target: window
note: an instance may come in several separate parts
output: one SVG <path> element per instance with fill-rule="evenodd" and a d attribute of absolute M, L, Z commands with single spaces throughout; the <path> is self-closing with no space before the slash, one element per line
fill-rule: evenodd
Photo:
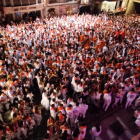
<path fill-rule="evenodd" d="M 36 4 L 36 0 L 30 0 L 30 4 Z"/>
<path fill-rule="evenodd" d="M 21 1 L 19 0 L 13 0 L 14 6 L 21 6 Z"/>
<path fill-rule="evenodd" d="M 49 0 L 50 5 L 52 3 L 58 3 L 58 0 Z"/>
<path fill-rule="evenodd" d="M 43 0 L 38 0 L 38 3 L 41 3 L 42 1 Z"/>
<path fill-rule="evenodd" d="M 11 6 L 10 0 L 5 0 L 6 4 L 6 6 Z"/>
<path fill-rule="evenodd" d="M 3 2 L 4 1 L 0 0 L 0 6 L 3 6 Z"/>
<path fill-rule="evenodd" d="M 71 0 L 66 0 L 66 2 L 73 1 Z"/>
<path fill-rule="evenodd" d="M 117 7 L 117 3 L 119 2 L 116 2 L 115 9 L 116 11 Z"/>
<path fill-rule="evenodd" d="M 29 5 L 29 4 L 28 0 L 22 0 L 22 5 Z"/>
<path fill-rule="evenodd" d="M 119 6 L 120 7 L 122 7 L 122 1 L 120 1 Z"/>

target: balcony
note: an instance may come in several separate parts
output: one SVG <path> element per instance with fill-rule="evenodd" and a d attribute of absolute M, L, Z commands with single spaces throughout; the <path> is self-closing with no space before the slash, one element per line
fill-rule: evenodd
<path fill-rule="evenodd" d="M 49 4 L 58 3 L 62 3 L 74 1 L 72 0 L 49 0 Z"/>
<path fill-rule="evenodd" d="M 44 0 L 0 0 L 0 6 L 3 5 L 4 7 L 8 7 L 13 6 L 11 7 L 16 6 L 22 6 L 33 5 L 37 4 L 44 3 Z"/>

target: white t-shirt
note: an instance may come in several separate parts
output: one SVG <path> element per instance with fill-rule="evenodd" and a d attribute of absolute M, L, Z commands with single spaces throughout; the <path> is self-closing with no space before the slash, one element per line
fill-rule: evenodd
<path fill-rule="evenodd" d="M 94 134 L 94 136 L 99 136 L 101 132 L 101 125 L 100 127 L 100 131 L 98 132 L 97 133 L 96 127 L 93 126 L 92 129 L 92 134 Z"/>

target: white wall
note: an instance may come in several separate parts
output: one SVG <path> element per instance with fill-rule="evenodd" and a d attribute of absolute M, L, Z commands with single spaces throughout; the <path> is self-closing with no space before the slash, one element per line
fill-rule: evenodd
<path fill-rule="evenodd" d="M 117 1 L 113 2 L 104 1 L 103 3 L 102 1 L 101 10 L 104 9 L 106 12 L 109 8 L 111 10 L 109 11 L 114 11 L 115 9 L 116 2 Z"/>

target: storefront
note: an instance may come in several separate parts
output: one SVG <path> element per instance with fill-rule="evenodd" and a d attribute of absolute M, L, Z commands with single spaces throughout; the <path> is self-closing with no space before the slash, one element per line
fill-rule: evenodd
<path fill-rule="evenodd" d="M 34 5 L 26 6 L 10 7 L 4 7 L 4 13 L 5 17 L 7 17 L 14 20 L 20 21 L 23 17 L 26 12 L 27 14 L 27 15 L 34 12 L 36 13 L 38 17 L 42 17 L 43 19 L 44 15 L 44 12 L 43 14 L 44 10 L 44 5 L 42 4 L 38 4 Z"/>

